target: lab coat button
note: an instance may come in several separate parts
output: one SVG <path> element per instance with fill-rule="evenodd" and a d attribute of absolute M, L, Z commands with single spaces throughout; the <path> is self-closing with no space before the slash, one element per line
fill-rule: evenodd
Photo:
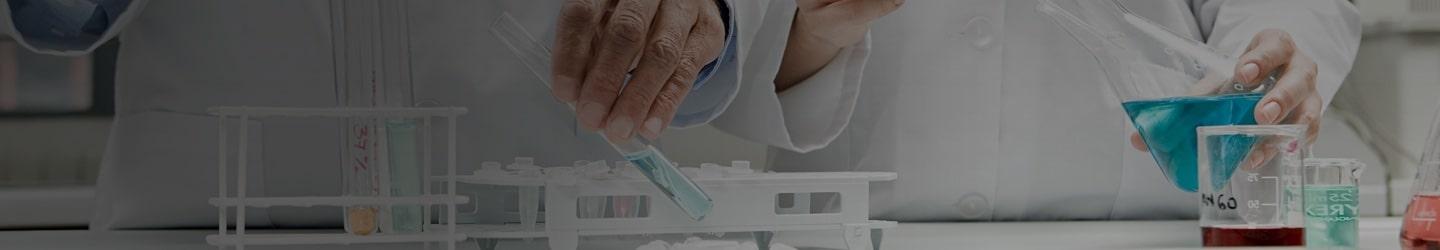
<path fill-rule="evenodd" d="M 963 26 L 960 36 L 968 39 L 971 46 L 978 50 L 986 50 L 994 44 L 994 28 L 988 17 L 979 16 L 971 19 L 968 23 Z"/>
<path fill-rule="evenodd" d="M 990 210 L 990 204 L 988 204 L 988 200 L 982 195 L 977 193 L 971 192 L 962 196 L 955 205 L 958 209 L 960 216 L 966 219 L 975 219 L 985 215 Z"/>

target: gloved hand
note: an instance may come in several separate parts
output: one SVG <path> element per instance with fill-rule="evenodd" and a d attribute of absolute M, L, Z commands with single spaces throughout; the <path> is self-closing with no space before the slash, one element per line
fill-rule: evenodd
<path fill-rule="evenodd" d="M 1249 85 L 1257 85 L 1274 72 L 1278 72 L 1279 77 L 1275 84 L 1260 101 L 1254 109 L 1255 120 L 1261 125 L 1284 124 L 1298 124 L 1306 126 L 1306 144 L 1313 144 L 1318 134 L 1322 102 L 1316 87 L 1317 65 L 1306 55 L 1298 50 L 1289 33 L 1276 29 L 1267 29 L 1256 34 L 1235 67 L 1234 80 Z M 1270 147 L 1257 147 L 1256 153 L 1249 156 L 1243 165 L 1247 168 L 1257 167 L 1278 153 L 1278 148 Z M 1132 146 L 1141 151 L 1148 151 L 1145 143 L 1138 134 L 1132 133 L 1130 139 Z"/>
<path fill-rule="evenodd" d="M 651 139 L 658 137 L 672 118 L 689 91 L 702 67 L 717 58 L 724 48 L 726 32 L 716 0 L 568 0 L 561 9 L 553 55 L 553 80 L 552 93 L 560 100 L 575 106 L 581 126 L 591 131 L 603 129 L 610 139 L 627 140 L 637 133 Z M 628 73 L 632 73 L 628 85 L 624 82 Z"/>

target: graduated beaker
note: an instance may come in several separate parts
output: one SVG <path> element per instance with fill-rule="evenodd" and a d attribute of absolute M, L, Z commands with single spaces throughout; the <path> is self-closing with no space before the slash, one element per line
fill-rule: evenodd
<path fill-rule="evenodd" d="M 1239 82 L 1232 79 L 1237 60 L 1215 51 L 1194 35 L 1176 33 L 1129 11 L 1117 0 L 1041 0 L 1036 10 L 1053 20 L 1087 50 L 1095 59 L 1117 97 L 1163 173 L 1177 188 L 1190 192 L 1197 191 L 1195 128 L 1202 126 L 1256 124 L 1253 109 L 1273 82 L 1273 76 L 1257 82 Z"/>
<path fill-rule="evenodd" d="M 1301 125 L 1243 125 L 1239 126 L 1206 126 L 1197 129 L 1199 163 L 1198 167 L 1200 206 L 1200 223 L 1204 246 L 1297 246 L 1304 243 L 1301 187 L 1301 167 L 1303 155 L 1305 127 Z"/>
<path fill-rule="evenodd" d="M 1364 164 L 1354 159 L 1332 158 L 1313 158 L 1304 160 L 1304 188 L 1305 236 L 1307 248 L 1318 249 L 1355 249 L 1358 245 L 1358 226 L 1357 215 L 1359 202 L 1358 179 L 1364 168 Z"/>

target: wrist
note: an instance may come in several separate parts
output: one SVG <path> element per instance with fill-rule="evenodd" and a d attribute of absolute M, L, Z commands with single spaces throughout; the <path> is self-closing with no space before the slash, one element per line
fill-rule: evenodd
<path fill-rule="evenodd" d="M 849 22 L 828 20 L 807 14 L 803 11 L 797 11 L 791 30 L 791 41 L 798 41 L 811 46 L 819 46 L 815 49 L 839 50 L 857 43 L 863 39 L 868 29 L 868 23 L 854 24 Z"/>

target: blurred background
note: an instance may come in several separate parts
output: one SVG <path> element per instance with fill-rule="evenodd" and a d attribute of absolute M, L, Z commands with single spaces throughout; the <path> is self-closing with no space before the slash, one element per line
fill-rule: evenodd
<path fill-rule="evenodd" d="M 88 223 L 94 184 L 106 143 L 113 109 L 115 43 L 107 44 L 88 57 L 56 57 L 30 53 L 8 38 L 0 35 L 0 213 L 25 216 L 0 216 L 0 228 L 83 228 Z M 1440 95 L 1440 0 L 1355 0 L 1364 18 L 1364 39 L 1352 72 L 1326 112 L 1320 139 L 1312 151 L 1316 157 L 1356 158 L 1369 165 L 1361 189 L 1363 215 L 1401 215 L 1409 197 L 1409 187 L 1417 166 Z M 660 144 L 673 160 L 689 166 L 706 162 L 727 163 L 732 160 L 750 160 L 759 168 L 764 169 L 768 148 L 732 137 L 711 128 L 702 127 L 669 132 Z"/>

